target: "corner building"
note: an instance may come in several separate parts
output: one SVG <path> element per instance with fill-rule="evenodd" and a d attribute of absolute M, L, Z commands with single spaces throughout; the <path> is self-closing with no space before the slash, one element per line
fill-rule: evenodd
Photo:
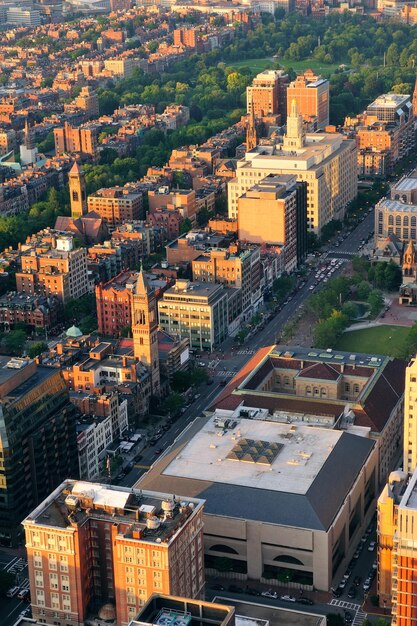
<path fill-rule="evenodd" d="M 196 598 L 202 593 L 204 581 L 203 540 L 202 514 L 204 501 L 196 498 L 185 498 L 165 494 L 70 480 L 66 480 L 24 520 L 33 617 L 42 623 L 58 626 L 84 626 L 90 618 L 95 619 L 104 605 L 115 607 L 117 626 L 126 626 L 137 614 L 140 608 L 154 592 Z"/>

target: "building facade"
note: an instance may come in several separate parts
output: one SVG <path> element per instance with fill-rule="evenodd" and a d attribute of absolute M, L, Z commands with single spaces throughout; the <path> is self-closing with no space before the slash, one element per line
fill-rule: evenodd
<path fill-rule="evenodd" d="M 132 191 L 127 188 L 114 187 L 112 188 L 103 188 L 88 196 L 88 210 L 93 211 L 99 214 L 110 228 L 113 229 L 126 223 L 143 219 L 143 200 L 142 193 Z"/>
<path fill-rule="evenodd" d="M 287 112 L 287 89 L 289 81 L 288 75 L 282 70 L 264 70 L 253 79 L 251 86 L 247 87 L 247 110 L 248 114 L 258 118 L 270 115 L 281 115 L 281 123 L 285 123 Z"/>
<path fill-rule="evenodd" d="M 86 619 L 97 617 L 103 605 L 111 604 L 118 626 L 126 626 L 154 591 L 182 596 L 197 597 L 203 592 L 204 580 L 202 524 L 203 499 L 179 497 L 170 495 L 85 482 L 66 480 L 57 488 L 24 520 L 33 617 L 41 622 L 54 623 L 58 626 L 84 626 Z"/>
<path fill-rule="evenodd" d="M 214 347 L 219 345 L 228 336 L 228 297 L 223 285 L 194 283 L 184 280 L 177 280 L 175 286 L 167 290 L 162 298 L 158 303 L 159 323 L 162 329 L 170 334 L 188 338 L 191 348 L 212 351 Z"/>
<path fill-rule="evenodd" d="M 2 428 L 0 436 L 0 539 L 2 545 L 17 547 L 22 539 L 21 522 L 31 509 L 35 507 L 68 475 L 78 476 L 78 467 L 75 422 L 75 410 L 70 401 L 64 380 L 60 371 L 36 365 L 34 361 L 0 356 L 1 368 L 0 387 Z"/>
<path fill-rule="evenodd" d="M 287 96 L 287 111 L 289 116 L 291 110 L 292 102 L 295 98 L 298 107 L 298 111 L 302 114 L 303 120 L 313 127 L 316 130 L 323 130 L 329 123 L 329 81 L 315 74 L 311 70 L 307 70 L 288 85 Z"/>

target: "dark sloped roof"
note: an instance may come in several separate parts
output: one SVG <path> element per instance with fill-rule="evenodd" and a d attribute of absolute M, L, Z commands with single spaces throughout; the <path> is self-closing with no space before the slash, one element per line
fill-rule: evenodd
<path fill-rule="evenodd" d="M 384 370 L 367 396 L 363 407 L 366 414 L 373 425 L 371 427 L 374 432 L 381 432 L 384 428 L 389 415 L 394 407 L 400 399 L 404 392 L 406 362 L 398 358 L 388 362 Z"/>
<path fill-rule="evenodd" d="M 257 389 L 266 377 L 267 375 L 271 373 L 274 369 L 271 359 L 268 358 L 254 374 L 250 379 L 245 386 L 245 389 L 253 389 L 253 390 Z"/>
<path fill-rule="evenodd" d="M 244 393 L 242 394 L 231 394 L 219 402 L 216 402 L 216 407 L 222 409 L 233 409 L 242 404 L 248 407 L 255 407 L 268 410 L 271 415 L 275 411 L 289 411 L 297 413 L 316 414 L 338 418 L 343 411 L 344 406 L 342 403 L 327 401 L 320 399 L 296 397 L 298 396 L 268 395 Z"/>
<path fill-rule="evenodd" d="M 251 520 L 280 525 L 321 530 L 328 530 L 375 444 L 373 440 L 343 432 L 338 441 L 305 495 L 216 482 L 171 476 L 161 473 L 178 454 L 183 445 L 175 446 L 170 453 L 141 479 L 139 487 L 147 489 L 202 498 L 206 500 L 205 509 L 206 514 Z"/>
<path fill-rule="evenodd" d="M 330 365 L 326 363 L 316 363 L 303 369 L 298 375 L 298 377 L 318 379 L 319 380 L 330 380 L 334 381 L 338 379 L 340 374 L 337 370 Z"/>

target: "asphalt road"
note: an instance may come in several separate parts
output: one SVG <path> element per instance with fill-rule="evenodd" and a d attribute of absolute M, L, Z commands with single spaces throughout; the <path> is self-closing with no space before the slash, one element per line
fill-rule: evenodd
<path fill-rule="evenodd" d="M 22 589 L 29 587 L 27 564 L 25 560 L 17 556 L 14 557 L 10 554 L 0 550 L 0 569 L 6 571 L 16 574 L 17 578 L 16 583 Z M 1 626 L 13 626 L 22 612 L 29 607 L 28 601 L 19 600 L 16 595 L 14 598 L 1 598 L 0 605 L 0 622 Z"/>
<path fill-rule="evenodd" d="M 199 429 L 198 423 L 194 423 L 206 408 L 210 406 L 222 390 L 220 386 L 221 381 L 232 376 L 243 367 L 253 354 L 262 346 L 274 344 L 281 331 L 282 327 L 292 318 L 311 293 L 310 287 L 316 283 L 314 270 L 308 276 L 305 284 L 262 330 L 252 337 L 241 348 L 235 348 L 233 338 L 228 338 L 222 346 L 223 352 L 214 354 L 208 359 L 217 362 L 215 369 L 211 370 L 213 374 L 213 384 L 209 386 L 204 385 L 198 390 L 201 395 L 169 429 L 154 446 L 145 448 L 141 453 L 142 457 L 135 467 L 118 484 L 124 486 L 133 486 L 152 464 L 156 462 L 159 456 L 155 451 L 162 450 L 161 454 L 181 436 L 188 438 Z M 344 240 L 338 247 L 329 244 L 321 259 L 332 258 L 338 258 L 346 261 L 359 252 L 362 241 L 367 239 L 374 227 L 374 211 L 372 210 Z M 320 283 L 314 290 L 320 289 L 324 283 Z M 342 272 L 343 266 L 335 274 Z M 186 427 L 190 429 L 185 432 Z"/>

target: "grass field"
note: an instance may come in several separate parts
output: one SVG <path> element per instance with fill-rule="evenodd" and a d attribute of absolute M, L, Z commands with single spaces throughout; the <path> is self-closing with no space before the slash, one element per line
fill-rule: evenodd
<path fill-rule="evenodd" d="M 279 64 L 286 68 L 290 67 L 295 71 L 300 72 L 309 68 L 321 74 L 326 77 L 328 77 L 338 68 L 338 64 L 327 64 L 311 59 L 299 61 L 291 61 L 268 58 L 257 58 L 238 61 L 231 64 L 237 69 L 244 67 L 248 67 L 252 72 L 259 72 L 269 67 L 273 68 Z"/>
<path fill-rule="evenodd" d="M 398 326 L 393 326 L 383 325 L 350 332 L 344 333 L 337 344 L 336 349 L 351 352 L 359 352 L 395 356 L 399 347 L 403 345 L 409 332 L 409 328 Z"/>

